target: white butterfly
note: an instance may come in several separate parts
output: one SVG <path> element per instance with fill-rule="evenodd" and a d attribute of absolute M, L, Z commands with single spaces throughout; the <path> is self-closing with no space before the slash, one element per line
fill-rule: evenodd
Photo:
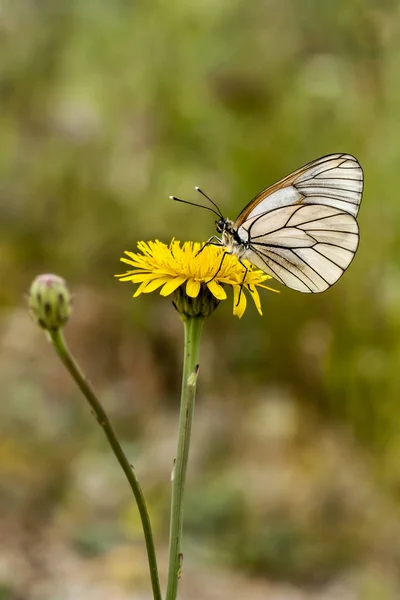
<path fill-rule="evenodd" d="M 234 222 L 224 217 L 215 203 L 199 190 L 218 210 L 217 232 L 221 234 L 221 239 L 214 236 L 206 243 L 216 243 L 225 247 L 228 253 L 236 255 L 239 260 L 245 259 L 285 285 L 298 291 L 316 293 L 325 291 L 339 279 L 353 259 L 359 243 L 359 231 L 356 219 L 363 191 L 363 171 L 356 158 L 347 154 L 331 154 L 311 162 L 259 193 L 242 211 Z"/>

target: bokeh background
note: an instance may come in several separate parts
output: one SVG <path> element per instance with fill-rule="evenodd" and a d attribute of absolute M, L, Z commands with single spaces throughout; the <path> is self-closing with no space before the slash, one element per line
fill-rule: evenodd
<path fill-rule="evenodd" d="M 330 292 L 312 297 L 281 288 L 281 294 L 263 293 L 263 318 L 250 306 L 241 322 L 232 316 L 231 302 L 224 302 L 205 326 L 201 357 L 201 373 L 187 489 L 182 599 L 389 600 L 400 599 L 400 212 L 399 191 L 400 137 L 400 2 L 396 0 L 301 0 L 152 0 L 0 1 L 0 167 L 1 171 L 0 304 L 0 483 L 0 600 L 150 599 L 150 588 L 140 522 L 128 487 L 84 401 L 27 313 L 24 296 L 35 274 L 52 271 L 66 278 L 74 295 L 74 314 L 66 329 L 68 340 L 107 408 L 147 495 L 160 556 L 161 577 L 165 581 L 171 467 L 175 450 L 183 329 L 169 299 L 153 294 L 132 300 L 133 287 L 115 281 L 120 256 L 142 239 L 208 239 L 215 227 L 210 213 L 169 201 L 170 193 L 195 201 L 194 185 L 200 185 L 231 218 L 261 189 L 312 159 L 331 152 L 355 153 L 365 170 L 365 193 L 360 213 L 361 245 L 351 268 Z"/>

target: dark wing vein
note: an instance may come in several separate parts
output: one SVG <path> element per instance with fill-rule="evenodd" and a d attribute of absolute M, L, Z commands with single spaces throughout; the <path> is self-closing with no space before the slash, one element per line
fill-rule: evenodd
<path fill-rule="evenodd" d="M 290 276 L 294 277 L 312 293 L 312 288 L 304 281 L 299 277 L 299 275 L 277 261 L 270 256 L 265 253 L 258 250 L 254 249 L 254 253 L 259 256 L 266 266 L 268 271 L 269 270 L 272 272 L 274 277 L 284 285 L 288 284 L 277 274 L 275 269 L 271 265 L 270 263 L 289 274 Z M 306 276 L 305 277 L 312 283 L 312 280 Z M 277 255 L 280 259 L 279 255 Z"/>

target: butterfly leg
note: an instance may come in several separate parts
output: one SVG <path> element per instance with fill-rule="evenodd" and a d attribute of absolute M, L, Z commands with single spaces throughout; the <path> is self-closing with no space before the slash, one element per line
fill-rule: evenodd
<path fill-rule="evenodd" d="M 232 252 L 225 251 L 223 254 L 218 268 L 214 275 L 207 283 L 209 283 L 214 280 L 220 271 L 222 267 L 224 260 L 227 255 L 232 255 Z M 216 243 L 215 245 L 217 245 Z"/>
<path fill-rule="evenodd" d="M 239 262 L 243 267 L 245 269 L 244 274 L 242 280 L 240 284 L 240 292 L 238 298 L 238 300 L 236 306 L 238 306 L 240 302 L 242 291 L 243 293 L 243 288 L 244 282 L 248 273 L 249 269 L 245 263 L 240 259 L 238 259 Z"/>
<path fill-rule="evenodd" d="M 221 246 L 223 245 L 221 239 L 214 235 L 207 240 L 201 248 L 196 254 L 195 256 L 197 257 L 206 247 L 210 245 Z M 212 241 L 215 240 L 217 241 Z"/>

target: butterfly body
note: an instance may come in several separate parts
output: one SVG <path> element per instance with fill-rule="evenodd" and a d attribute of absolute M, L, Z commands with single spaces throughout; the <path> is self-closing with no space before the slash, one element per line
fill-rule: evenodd
<path fill-rule="evenodd" d="M 233 254 L 239 259 L 245 256 L 246 252 L 249 248 L 249 244 L 248 240 L 242 238 L 239 233 L 238 229 L 235 229 L 234 222 L 226 218 L 222 218 L 215 222 L 217 233 L 221 234 L 221 239 L 217 238 L 221 245 L 225 247 L 228 253 Z"/>

